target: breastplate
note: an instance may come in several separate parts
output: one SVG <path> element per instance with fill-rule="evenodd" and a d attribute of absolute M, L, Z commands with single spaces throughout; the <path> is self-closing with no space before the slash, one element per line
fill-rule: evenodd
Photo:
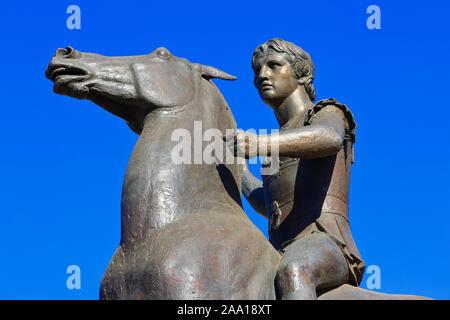
<path fill-rule="evenodd" d="M 345 105 L 338 103 L 334 98 L 318 101 L 311 110 L 307 113 L 303 123 L 298 123 L 299 127 L 311 125 L 315 115 L 331 104 L 343 112 L 345 119 L 345 137 L 343 146 L 337 154 L 327 157 L 311 159 L 280 158 L 278 169 L 274 174 L 262 175 L 264 185 L 266 210 L 269 218 L 269 233 L 270 241 L 274 244 L 279 244 L 292 239 L 324 213 L 336 214 L 341 216 L 348 221 L 348 203 L 350 179 L 350 169 L 353 162 L 353 144 L 355 140 L 355 131 L 356 125 L 351 112 Z M 262 166 L 272 168 L 272 163 L 268 161 Z"/>
<path fill-rule="evenodd" d="M 328 157 L 312 159 L 279 158 L 279 170 L 275 174 L 263 176 L 265 194 L 266 208 L 269 219 L 269 234 L 271 241 L 282 242 L 289 240 L 294 237 L 306 227 L 317 219 L 325 212 L 340 215 L 348 221 L 348 202 L 350 178 L 350 167 L 352 162 L 353 146 L 352 142 L 345 140 L 343 148 L 336 154 Z"/>

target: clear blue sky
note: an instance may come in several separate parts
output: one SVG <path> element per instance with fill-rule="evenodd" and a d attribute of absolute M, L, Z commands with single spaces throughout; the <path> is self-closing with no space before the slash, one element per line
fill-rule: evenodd
<path fill-rule="evenodd" d="M 278 128 L 271 110 L 261 102 L 253 84 L 251 57 L 255 47 L 270 38 L 279 37 L 297 44 L 310 53 L 316 68 L 315 86 L 318 99 L 334 97 L 351 108 L 357 122 L 356 162 L 353 166 L 350 200 L 351 231 L 366 264 L 381 266 L 381 292 L 417 294 L 439 299 L 450 299 L 450 235 L 450 162 L 449 131 L 450 107 L 448 91 L 450 69 L 448 40 L 450 5 L 444 1 L 257 1 L 190 2 L 130 1 L 119 2 L 103 1 L 5 2 L 0 11 L 2 76 L 0 80 L 2 92 L 0 215 L 0 299 L 97 299 L 101 277 L 120 240 L 120 195 L 127 162 L 138 137 L 122 121 L 90 102 L 57 95 L 52 92 L 52 83 L 44 77 L 44 69 L 57 48 L 69 45 L 81 51 L 119 56 L 145 54 L 165 45 L 174 55 L 219 68 L 238 77 L 236 82 L 216 81 L 231 108 L 241 129 Z M 81 9 L 81 30 L 69 30 L 66 26 L 66 7 L 76 3 Z M 381 7 L 381 30 L 368 30 L 366 9 L 371 3 Z M 66 268 L 74 264 L 81 267 L 81 290 L 68 290 Z M 267 235 L 267 222 L 252 211 L 245 201 L 244 208 L 254 223 Z M 257 175 L 258 166 L 250 168 Z M 366 286 L 366 274 L 361 287 Z"/>

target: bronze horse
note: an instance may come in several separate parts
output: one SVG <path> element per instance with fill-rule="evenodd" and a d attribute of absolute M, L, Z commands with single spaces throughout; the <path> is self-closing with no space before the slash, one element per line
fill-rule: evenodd
<path fill-rule="evenodd" d="M 242 208 L 241 199 L 241 176 L 242 166 L 236 163 L 190 164 L 174 164 L 170 154 L 177 143 L 171 139 L 172 132 L 178 128 L 194 134 L 194 121 L 201 121 L 203 130 L 216 129 L 225 133 L 227 129 L 236 129 L 236 122 L 225 100 L 211 79 L 235 80 L 233 76 L 212 67 L 196 64 L 174 56 L 166 48 L 159 48 L 146 56 L 108 57 L 91 53 L 83 53 L 68 47 L 57 51 L 46 70 L 46 76 L 54 82 L 54 92 L 80 99 L 87 99 L 126 121 L 130 128 L 140 136 L 130 158 L 123 186 L 121 205 L 121 241 L 101 281 L 100 299 L 276 299 L 275 279 L 281 256 L 247 217 Z M 407 297 L 384 295 L 345 285 L 324 294 L 319 298 L 343 299 L 390 299 Z"/>
<path fill-rule="evenodd" d="M 58 50 L 46 71 L 47 77 L 54 81 L 54 92 L 92 101 L 108 111 L 124 119 L 132 129 L 140 135 L 129 162 L 124 182 L 121 204 L 121 241 L 102 279 L 100 291 L 100 299 L 275 299 L 273 281 L 280 256 L 248 218 L 241 207 L 241 168 L 236 164 L 187 164 L 175 165 L 171 158 L 171 151 L 177 143 L 171 139 L 172 131 L 182 128 L 193 132 L 194 121 L 202 121 L 203 129 L 216 128 L 221 131 L 236 128 L 236 123 L 227 103 L 210 78 L 233 80 L 232 76 L 211 67 L 190 63 L 185 59 L 175 57 L 164 48 L 160 48 L 147 55 L 130 57 L 105 57 L 68 48 Z"/>

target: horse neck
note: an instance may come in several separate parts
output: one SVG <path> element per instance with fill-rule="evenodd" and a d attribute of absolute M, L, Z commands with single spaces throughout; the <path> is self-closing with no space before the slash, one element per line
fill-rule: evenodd
<path fill-rule="evenodd" d="M 195 135 L 195 126 L 201 123 L 203 131 L 210 128 L 225 129 L 216 127 L 220 123 L 226 126 L 235 126 L 234 118 L 228 114 L 229 110 L 224 110 L 216 101 L 204 97 L 180 108 L 173 108 L 169 110 L 157 110 L 148 114 L 144 122 L 144 127 L 130 158 L 123 186 L 122 201 L 122 244 L 140 243 L 151 230 L 160 228 L 196 212 L 214 213 L 221 209 L 233 212 L 242 211 L 241 207 L 240 170 L 237 165 L 197 164 L 177 164 L 173 161 L 172 152 L 179 141 L 172 141 L 172 135 L 175 129 L 182 129 L 191 134 L 191 154 L 193 159 L 194 148 L 198 146 Z M 202 145 L 203 149 L 207 145 L 203 141 Z"/>

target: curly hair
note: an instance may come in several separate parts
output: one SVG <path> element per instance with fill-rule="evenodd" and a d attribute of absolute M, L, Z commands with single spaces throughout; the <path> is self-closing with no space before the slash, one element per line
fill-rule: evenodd
<path fill-rule="evenodd" d="M 261 55 L 265 54 L 268 51 L 274 51 L 280 53 L 285 53 L 287 56 L 295 77 L 298 81 L 300 85 L 304 85 L 306 91 L 310 97 L 311 101 L 315 100 L 316 96 L 313 84 L 314 76 L 314 65 L 309 54 L 295 44 L 278 38 L 274 38 L 258 46 L 253 53 L 252 62 L 252 66 L 253 70 L 257 58 Z"/>

